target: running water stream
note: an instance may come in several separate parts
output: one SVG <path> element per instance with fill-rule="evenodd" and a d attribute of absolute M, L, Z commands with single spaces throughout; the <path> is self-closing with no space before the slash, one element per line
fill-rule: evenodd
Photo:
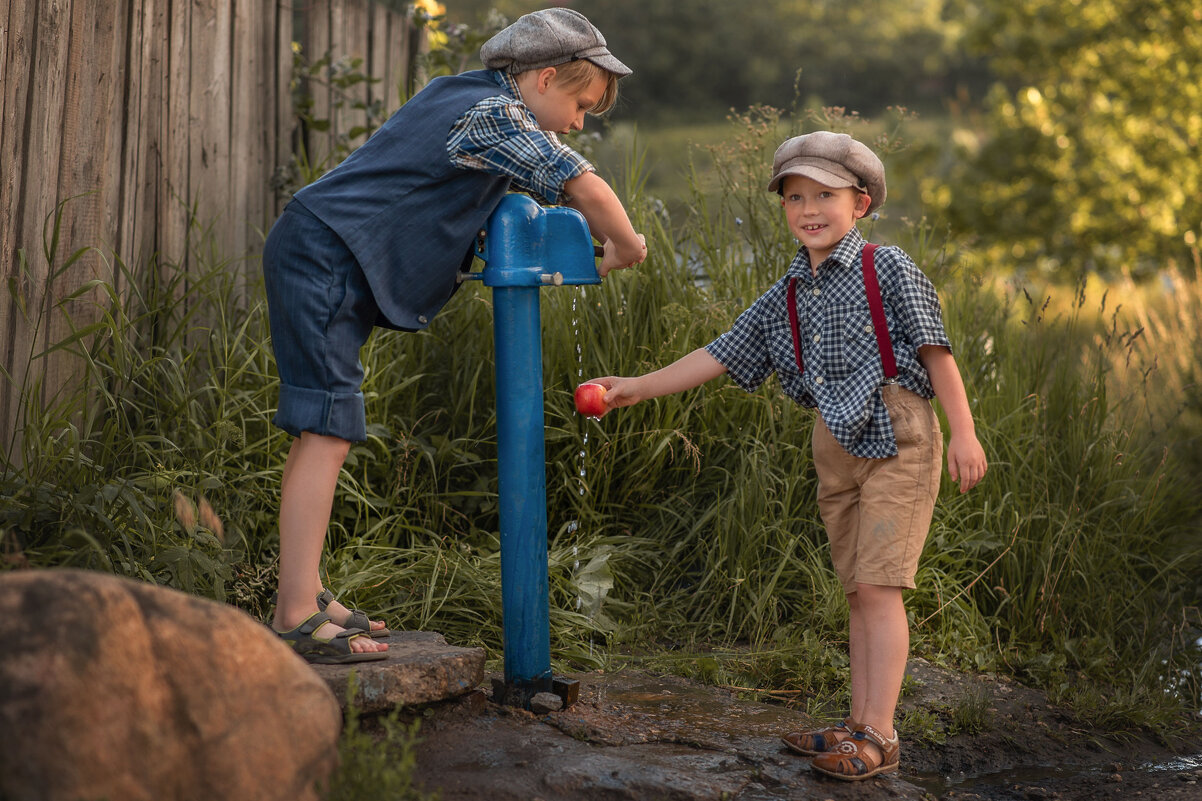
<path fill-rule="evenodd" d="M 608 568 L 608 553 L 604 551 L 593 556 L 582 568 L 580 549 L 577 538 L 586 504 L 589 435 L 588 428 L 597 418 L 583 418 L 580 446 L 576 453 L 575 475 L 577 496 L 581 499 L 577 509 L 577 519 L 568 520 L 565 531 L 573 539 L 572 554 L 571 584 L 575 589 L 574 610 L 586 614 L 590 629 L 589 652 L 591 658 L 594 646 L 592 629 L 605 597 L 612 584 L 612 578 Z M 583 382 L 583 349 L 580 337 L 579 314 L 586 296 L 586 286 L 578 286 L 572 299 L 571 318 L 576 359 L 576 386 Z"/>

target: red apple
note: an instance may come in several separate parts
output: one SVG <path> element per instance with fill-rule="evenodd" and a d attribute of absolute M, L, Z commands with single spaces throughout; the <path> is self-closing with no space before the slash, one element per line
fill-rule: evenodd
<path fill-rule="evenodd" d="M 586 416 L 598 418 L 602 416 L 608 411 L 604 399 L 607 390 L 603 385 L 592 383 L 584 383 L 577 387 L 574 396 L 576 409 L 578 413 Z"/>

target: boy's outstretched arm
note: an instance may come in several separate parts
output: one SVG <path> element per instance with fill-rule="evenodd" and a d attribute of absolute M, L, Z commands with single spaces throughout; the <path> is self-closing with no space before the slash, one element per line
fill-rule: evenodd
<path fill-rule="evenodd" d="M 595 379 L 589 381 L 606 387 L 605 403 L 609 409 L 630 406 L 640 401 L 687 390 L 698 386 L 725 373 L 727 369 L 703 348 L 698 348 L 675 362 L 657 371 L 636 377 L 621 377 L 611 376 Z"/>
<path fill-rule="evenodd" d="M 925 345 L 919 348 L 919 358 L 928 372 L 935 393 L 946 414 L 950 429 L 950 435 L 947 451 L 948 469 L 952 479 L 959 482 L 961 493 L 967 492 L 982 479 L 987 469 L 987 461 L 984 451 L 975 434 L 975 424 L 972 417 L 962 379 L 952 353 L 946 347 Z"/>
<path fill-rule="evenodd" d="M 565 182 L 564 189 L 572 198 L 566 205 L 579 211 L 585 218 L 593 235 L 604 244 L 605 254 L 597 270 L 603 278 L 611 269 L 622 269 L 643 261 L 647 254 L 644 237 L 636 233 L 621 202 L 608 184 L 594 172 L 589 171 Z"/>

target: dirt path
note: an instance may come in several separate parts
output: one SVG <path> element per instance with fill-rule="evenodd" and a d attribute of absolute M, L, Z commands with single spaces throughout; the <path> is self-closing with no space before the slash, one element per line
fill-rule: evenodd
<path fill-rule="evenodd" d="M 758 801 L 772 799 L 893 799 L 901 801 L 966 801 L 1138 799 L 1202 801 L 1202 741 L 1194 739 L 1182 753 L 1173 752 L 1146 737 L 1115 744 L 1101 733 L 1078 729 L 1066 715 L 1048 707 L 1042 694 L 1006 681 L 956 675 L 913 659 L 902 710 L 924 710 L 945 724 L 958 708 L 979 730 L 935 743 L 903 739 L 902 772 L 855 785 L 822 778 L 780 745 L 779 734 L 810 725 L 805 715 L 774 705 L 739 700 L 734 693 L 681 679 L 634 671 L 572 675 L 581 681 L 581 699 L 569 709 L 542 716 L 493 704 L 484 692 L 427 710 L 422 728 L 417 780 L 428 789 L 438 788 L 444 801 L 597 801 L 615 799 L 638 801 Z"/>

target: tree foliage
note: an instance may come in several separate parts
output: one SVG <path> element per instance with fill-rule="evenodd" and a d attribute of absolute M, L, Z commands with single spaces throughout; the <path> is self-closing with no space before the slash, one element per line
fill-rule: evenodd
<path fill-rule="evenodd" d="M 829 0 L 770 0 L 736 5 L 723 0 L 573 0 L 565 4 L 585 14 L 604 34 L 613 51 L 635 71 L 622 85 L 623 102 L 613 115 L 645 121 L 661 119 L 709 120 L 728 111 L 763 104 L 790 109 L 794 104 L 840 106 L 872 115 L 889 106 L 942 110 L 943 97 L 965 90 L 977 93 L 986 84 L 980 59 L 968 56 L 959 44 L 961 26 L 943 15 L 944 0 L 866 0 L 850 5 Z M 534 0 L 451 0 L 448 12 L 469 22 L 490 4 L 509 17 L 553 4 Z"/>
<path fill-rule="evenodd" d="M 989 94 L 986 116 L 972 133 L 960 132 L 961 149 L 944 191 L 929 193 L 957 229 L 976 233 L 995 250 L 1057 274 L 1080 268 L 1148 274 L 1168 265 L 1188 265 L 1196 259 L 1198 229 L 1202 214 L 1202 161 L 1197 156 L 1202 137 L 1202 4 L 1197 0 L 991 0 L 974 4 L 975 16 L 969 23 L 969 42 L 989 54 L 993 69 L 1003 81 Z"/>

